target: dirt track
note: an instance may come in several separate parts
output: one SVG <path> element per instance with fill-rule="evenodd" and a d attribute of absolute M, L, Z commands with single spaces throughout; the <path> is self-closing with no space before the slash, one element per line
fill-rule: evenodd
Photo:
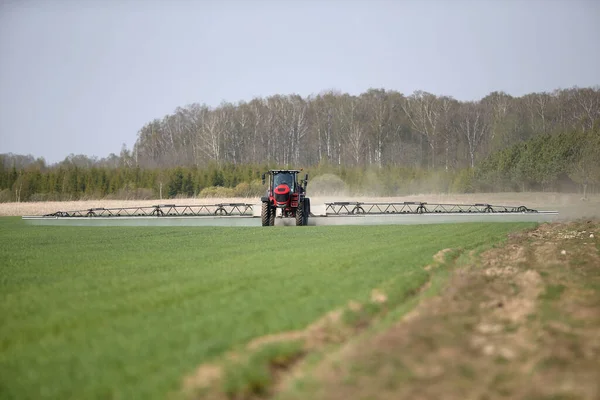
<path fill-rule="evenodd" d="M 307 397 L 318 399 L 460 399 L 473 398 L 500 399 L 504 398 L 525 399 L 596 399 L 600 397 L 600 267 L 600 223 L 591 221 L 566 224 L 544 224 L 534 231 L 514 235 L 506 246 L 489 250 L 464 267 L 457 269 L 440 295 L 422 303 L 391 328 L 371 336 L 351 342 L 329 355 L 309 374 L 317 383 Z M 296 398 L 287 391 L 281 398 Z"/>
<path fill-rule="evenodd" d="M 583 217 L 600 216 L 600 195 L 591 196 L 587 201 L 581 201 L 581 196 L 577 194 L 547 193 L 534 192 L 534 193 L 487 193 L 456 195 L 428 194 L 399 197 L 362 197 L 358 198 L 346 197 L 325 196 L 311 197 L 311 204 L 314 206 L 320 203 L 335 201 L 392 201 L 396 202 L 411 201 L 422 201 L 432 203 L 485 203 L 503 205 L 524 205 L 530 208 L 549 210 L 559 210 L 561 218 L 568 219 Z M 191 198 L 189 199 L 143 200 L 100 200 L 61 202 L 2 203 L 0 203 L 0 216 L 42 215 L 59 211 L 66 211 L 102 207 L 108 208 L 119 207 L 151 206 L 158 204 L 206 204 L 229 203 L 260 203 L 259 198 Z"/>

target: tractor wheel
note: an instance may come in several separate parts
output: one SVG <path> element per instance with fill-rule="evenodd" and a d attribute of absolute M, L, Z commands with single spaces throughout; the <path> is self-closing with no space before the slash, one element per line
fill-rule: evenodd
<path fill-rule="evenodd" d="M 305 202 L 301 202 L 298 206 L 297 210 L 296 211 L 296 226 L 302 226 L 306 224 L 305 206 Z"/>
<path fill-rule="evenodd" d="M 270 213 L 269 222 L 269 226 L 274 226 L 275 224 L 275 220 L 276 216 L 277 208 L 273 207 L 270 207 Z"/>
<path fill-rule="evenodd" d="M 262 205 L 261 214 L 262 226 L 269 226 L 270 222 L 271 214 L 275 214 L 271 212 L 271 208 L 268 202 L 263 202 Z"/>
<path fill-rule="evenodd" d="M 304 216 L 305 220 L 304 225 L 308 225 L 308 220 L 311 212 L 310 209 L 310 200 L 309 198 L 305 198 L 304 201 Z"/>

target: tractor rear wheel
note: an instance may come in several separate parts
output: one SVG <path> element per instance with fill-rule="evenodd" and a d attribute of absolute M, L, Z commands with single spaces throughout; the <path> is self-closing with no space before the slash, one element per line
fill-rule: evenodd
<path fill-rule="evenodd" d="M 271 214 L 273 214 L 270 206 L 268 202 L 263 202 L 262 205 L 261 214 L 262 226 L 269 226 L 270 224 Z"/>
<path fill-rule="evenodd" d="M 298 204 L 298 207 L 296 211 L 296 226 L 302 226 L 306 224 L 305 208 L 305 204 L 306 203 L 302 202 Z"/>

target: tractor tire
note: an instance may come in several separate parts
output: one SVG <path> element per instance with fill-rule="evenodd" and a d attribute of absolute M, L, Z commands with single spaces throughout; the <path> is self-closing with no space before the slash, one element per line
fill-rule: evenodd
<path fill-rule="evenodd" d="M 298 206 L 297 210 L 296 211 L 296 226 L 304 226 L 306 223 L 305 202 L 301 202 Z"/>
<path fill-rule="evenodd" d="M 270 224 L 271 214 L 275 214 L 271 212 L 271 208 L 268 202 L 262 202 L 261 217 L 262 222 L 262 226 L 269 226 Z"/>
<path fill-rule="evenodd" d="M 305 220 L 304 225 L 308 225 L 308 220 L 311 213 L 310 208 L 310 200 L 309 198 L 305 198 L 304 201 L 304 214 Z"/>
<path fill-rule="evenodd" d="M 275 226 L 275 218 L 277 215 L 277 208 L 273 207 L 271 207 L 271 214 L 269 217 L 269 226 Z"/>

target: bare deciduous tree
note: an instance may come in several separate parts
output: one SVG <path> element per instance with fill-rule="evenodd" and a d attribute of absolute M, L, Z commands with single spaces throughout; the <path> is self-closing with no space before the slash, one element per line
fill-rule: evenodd
<path fill-rule="evenodd" d="M 470 102 L 461 104 L 457 113 L 455 128 L 458 134 L 464 136 L 467 142 L 471 168 L 475 166 L 475 160 L 477 151 L 484 140 L 489 134 L 490 129 L 489 116 L 484 106 L 477 103 Z"/>
<path fill-rule="evenodd" d="M 436 158 L 439 122 L 442 113 L 441 104 L 438 98 L 433 94 L 421 91 L 417 91 L 410 96 L 405 101 L 402 106 L 411 123 L 414 130 L 424 136 L 430 149 L 431 161 L 430 165 L 433 169 L 436 165 Z"/>

